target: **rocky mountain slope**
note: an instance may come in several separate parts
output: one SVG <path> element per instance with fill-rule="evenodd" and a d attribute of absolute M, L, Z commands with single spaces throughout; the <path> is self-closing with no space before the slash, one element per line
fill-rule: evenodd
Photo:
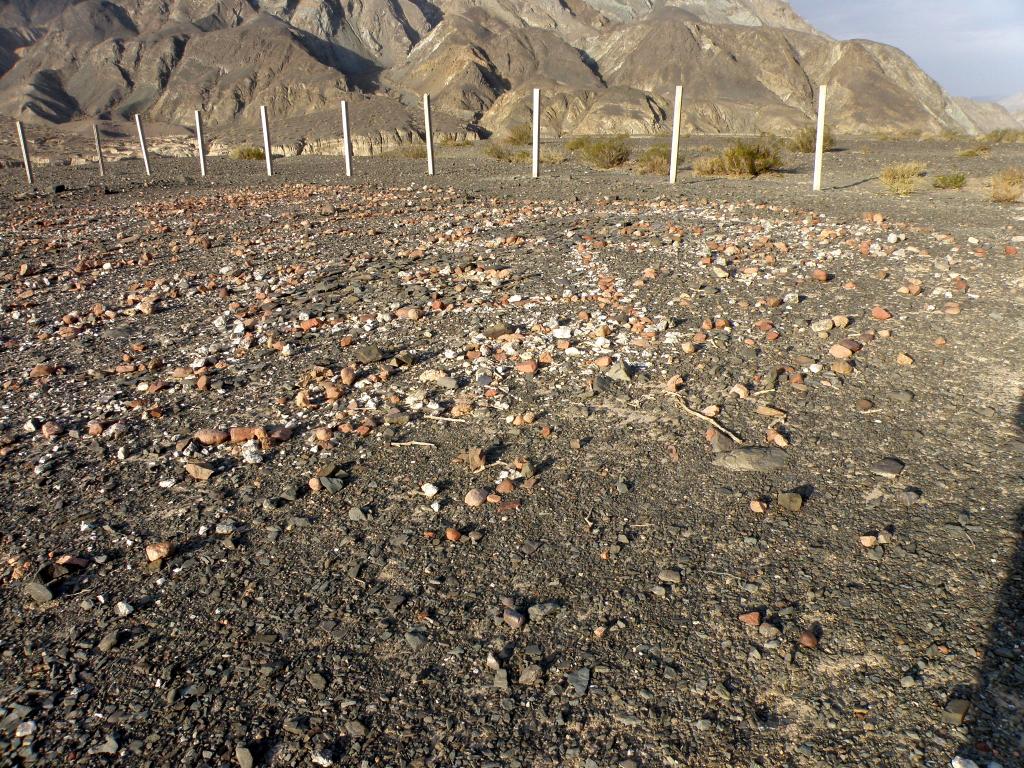
<path fill-rule="evenodd" d="M 83 119 L 125 120 L 138 111 L 156 123 L 189 125 L 193 109 L 202 108 L 211 127 L 251 123 L 264 103 L 277 119 L 301 125 L 300 117 L 334 109 L 341 98 L 363 98 L 359 126 L 374 123 L 376 133 L 416 131 L 419 93 L 431 92 L 441 123 L 499 132 L 528 118 L 531 87 L 544 88 L 543 130 L 552 135 L 608 132 L 653 133 L 666 128 L 673 86 L 684 84 L 686 125 L 693 130 L 711 132 L 789 131 L 812 120 L 818 82 L 831 84 L 829 120 L 839 133 L 985 131 L 1004 117 L 994 109 L 978 109 L 953 99 L 899 50 L 869 41 L 836 41 L 814 30 L 782 0 L 397 0 L 8 0 L 0 3 L 0 113 L 32 122 L 61 123 Z"/>
<path fill-rule="evenodd" d="M 1009 112 L 1024 126 L 1024 91 L 1023 91 L 1000 101 L 999 104 Z"/>

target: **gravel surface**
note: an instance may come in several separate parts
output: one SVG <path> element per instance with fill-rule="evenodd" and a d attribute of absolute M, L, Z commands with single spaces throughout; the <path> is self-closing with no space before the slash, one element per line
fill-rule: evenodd
<path fill-rule="evenodd" d="M 1024 765 L 1023 374 L 1024 206 L 998 206 L 973 193 L 922 191 L 903 200 L 882 195 L 872 175 L 900 147 L 889 142 L 829 155 L 829 192 L 811 195 L 803 157 L 786 174 L 745 181 L 684 179 L 674 190 L 657 178 L 561 163 L 536 182 L 471 150 L 442 150 L 433 180 L 415 159 L 363 159 L 346 181 L 337 158 L 287 158 L 268 181 L 260 164 L 215 160 L 204 183 L 186 159 L 154 158 L 155 180 L 141 185 L 137 160 L 113 162 L 104 188 L 89 167 L 39 167 L 39 192 L 26 195 L 17 168 L 0 171 L 2 418 L 0 422 L 0 542 L 0 764 L 186 766 L 869 766 Z M 996 148 L 984 163 L 1020 162 L 1024 149 Z"/>

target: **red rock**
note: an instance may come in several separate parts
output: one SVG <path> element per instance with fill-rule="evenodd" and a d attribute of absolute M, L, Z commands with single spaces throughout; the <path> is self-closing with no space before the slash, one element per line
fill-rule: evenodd
<path fill-rule="evenodd" d="M 749 626 L 756 627 L 761 624 L 761 615 L 759 611 L 752 611 L 747 613 L 741 614 L 738 618 L 740 622 Z"/>
<path fill-rule="evenodd" d="M 244 443 L 257 437 L 258 428 L 248 427 L 231 427 L 229 435 L 230 441 L 233 443 Z"/>
<path fill-rule="evenodd" d="M 804 629 L 801 633 L 799 640 L 800 645 L 805 648 L 813 650 L 817 648 L 819 640 L 816 634 L 810 629 Z"/>
<path fill-rule="evenodd" d="M 892 314 L 884 308 L 880 306 L 875 306 L 871 311 L 872 318 L 881 321 L 892 319 Z"/>
<path fill-rule="evenodd" d="M 56 367 L 50 364 L 45 364 L 41 363 L 34 366 L 29 373 L 29 377 L 34 379 L 43 378 L 53 375 L 56 371 Z"/>
<path fill-rule="evenodd" d="M 515 368 L 518 372 L 526 374 L 535 374 L 538 369 L 538 362 L 535 360 L 527 360 L 516 363 Z"/>
<path fill-rule="evenodd" d="M 501 494 L 507 494 L 513 492 L 515 489 L 515 485 L 510 479 L 506 478 L 499 483 L 496 488 L 497 492 Z"/>
<path fill-rule="evenodd" d="M 445 531 L 445 536 L 448 541 L 455 542 L 459 541 L 462 537 L 461 532 L 457 529 L 452 527 L 448 527 Z"/>
<path fill-rule="evenodd" d="M 219 445 L 226 442 L 230 439 L 230 434 L 224 430 L 208 428 L 198 430 L 194 438 L 203 445 L 210 446 Z"/>
<path fill-rule="evenodd" d="M 831 276 L 824 270 L 820 269 L 815 269 L 812 273 L 813 279 L 819 282 L 827 282 L 831 280 Z"/>

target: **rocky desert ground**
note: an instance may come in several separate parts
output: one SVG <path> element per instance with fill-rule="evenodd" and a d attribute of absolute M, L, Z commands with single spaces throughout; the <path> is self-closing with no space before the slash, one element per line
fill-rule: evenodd
<path fill-rule="evenodd" d="M 268 180 L 260 163 L 213 158 L 205 181 L 191 159 L 155 157 L 148 182 L 136 157 L 110 163 L 102 181 L 92 166 L 37 165 L 34 192 L 16 167 L 0 170 L 0 484 L 0 765 L 253 766 L 1004 766 L 1024 766 L 1024 472 L 1024 205 L 991 203 L 981 181 L 1000 167 L 1024 164 L 1020 144 L 962 159 L 955 143 L 857 142 L 826 156 L 826 191 L 812 194 L 808 157 L 787 155 L 784 172 L 747 180 L 696 178 L 684 170 L 677 185 L 629 170 L 595 171 L 573 160 L 544 167 L 541 180 L 474 147 L 439 148 L 437 176 L 425 177 L 422 159 L 357 157 L 354 178 L 344 178 L 340 158 L 284 157 Z M 906 158 L 971 177 L 966 190 L 887 195 L 876 180 L 883 165 Z M 684 167 L 706 141 L 686 141 Z"/>

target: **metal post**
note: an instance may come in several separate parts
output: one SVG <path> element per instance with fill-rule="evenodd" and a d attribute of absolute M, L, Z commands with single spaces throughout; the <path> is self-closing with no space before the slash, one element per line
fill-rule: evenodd
<path fill-rule="evenodd" d="M 428 175 L 434 175 L 433 145 L 431 119 L 430 102 L 429 94 L 424 94 L 423 99 L 425 135 L 427 158 L 427 169 Z"/>
<path fill-rule="evenodd" d="M 199 110 L 195 110 L 195 121 L 196 139 L 200 168 L 201 176 L 206 177 L 207 173 L 205 151 L 201 114 Z"/>
<path fill-rule="evenodd" d="M 822 171 L 824 144 L 826 95 L 827 85 L 821 85 L 819 93 L 817 123 L 816 142 L 813 184 L 813 191 L 820 191 L 822 184 Z"/>
<path fill-rule="evenodd" d="M 345 173 L 347 177 L 352 177 L 352 152 L 347 103 L 347 100 L 341 100 L 341 110 L 343 134 L 343 142 L 345 169 Z"/>
<path fill-rule="evenodd" d="M 141 119 L 139 114 L 135 113 L 135 121 L 141 148 L 143 163 L 144 161 L 145 172 L 147 176 L 151 176 L 151 170 L 145 136 Z"/>
<path fill-rule="evenodd" d="M 540 89 L 534 87 L 533 92 L 533 115 L 532 138 L 532 178 L 539 178 L 539 164 L 540 160 L 539 156 L 540 146 Z"/>
<path fill-rule="evenodd" d="M 675 184 L 677 179 L 679 143 L 681 117 L 682 97 L 682 85 L 676 85 L 675 92 L 672 135 L 671 140 L 669 179 L 670 184 Z"/>
<path fill-rule="evenodd" d="M 29 187 L 33 186 L 33 173 L 23 126 L 21 121 L 16 121 L 16 129 L 22 155 L 27 180 Z"/>
<path fill-rule="evenodd" d="M 99 132 L 97 124 L 93 124 L 93 129 L 96 152 L 99 171 L 99 174 L 101 178 L 105 176 L 105 169 Z"/>
<path fill-rule="evenodd" d="M 271 151 L 270 138 L 268 123 L 266 106 L 260 106 L 260 113 L 262 126 L 264 147 L 267 175 L 272 176 L 273 172 Z"/>

